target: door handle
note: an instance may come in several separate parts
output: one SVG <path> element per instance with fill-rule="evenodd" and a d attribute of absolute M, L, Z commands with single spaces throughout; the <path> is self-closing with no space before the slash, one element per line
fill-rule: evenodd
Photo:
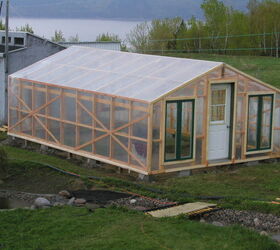
<path fill-rule="evenodd" d="M 227 125 L 228 130 L 230 128 L 232 127 L 229 125 Z"/>

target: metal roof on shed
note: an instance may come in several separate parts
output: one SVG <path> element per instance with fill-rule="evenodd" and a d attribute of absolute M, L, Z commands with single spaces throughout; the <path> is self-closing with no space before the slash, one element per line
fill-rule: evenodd
<path fill-rule="evenodd" d="M 150 102 L 160 97 L 187 82 L 221 65 L 221 62 L 217 62 L 179 58 L 149 55 L 89 48 L 73 46 L 68 48 L 11 75 L 12 78 L 20 78 L 62 86 L 92 91 L 130 98 L 143 100 Z"/>

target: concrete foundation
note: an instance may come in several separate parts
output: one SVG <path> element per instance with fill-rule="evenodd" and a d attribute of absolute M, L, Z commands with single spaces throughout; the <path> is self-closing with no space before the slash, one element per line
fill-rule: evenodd
<path fill-rule="evenodd" d="M 187 177 L 192 175 L 192 171 L 190 170 L 186 170 L 182 171 L 179 171 L 178 173 L 178 177 Z"/>
<path fill-rule="evenodd" d="M 139 174 L 138 175 L 137 181 L 138 180 L 146 182 L 149 182 L 150 180 L 150 176 L 149 175 Z"/>
<path fill-rule="evenodd" d="M 260 161 L 252 161 L 250 162 L 246 162 L 245 165 L 248 166 L 253 166 L 261 164 L 260 163 Z"/>
<path fill-rule="evenodd" d="M 49 151 L 48 150 L 48 146 L 42 145 L 40 145 L 40 151 L 45 152 Z"/>

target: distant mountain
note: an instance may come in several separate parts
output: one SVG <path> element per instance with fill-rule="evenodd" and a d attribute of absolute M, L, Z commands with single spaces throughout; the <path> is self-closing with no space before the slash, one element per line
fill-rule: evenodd
<path fill-rule="evenodd" d="M 11 0 L 11 16 L 18 17 L 33 17 L 56 18 L 95 18 L 118 19 L 150 19 L 159 18 L 180 16 L 187 19 L 193 15 L 199 17 L 203 16 L 199 5 L 204 1 L 202 0 Z M 246 8 L 247 0 L 224 0 L 225 3 L 231 5 L 235 8 L 245 10 Z"/>

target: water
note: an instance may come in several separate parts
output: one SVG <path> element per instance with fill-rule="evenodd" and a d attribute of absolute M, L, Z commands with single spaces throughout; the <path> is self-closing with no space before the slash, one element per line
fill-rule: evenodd
<path fill-rule="evenodd" d="M 31 205 L 25 201 L 21 200 L 14 199 L 0 198 L 0 209 L 4 209 L 21 208 L 28 207 Z"/>
<path fill-rule="evenodd" d="M 61 30 L 63 33 L 66 39 L 77 34 L 79 37 L 80 41 L 94 41 L 99 34 L 104 33 L 113 33 L 119 35 L 120 39 L 125 39 L 127 34 L 138 24 L 142 21 L 129 21 L 113 20 L 85 19 L 65 19 L 27 18 L 10 18 L 10 29 L 14 30 L 18 27 L 24 26 L 25 24 L 29 24 L 37 35 L 42 36 L 49 39 L 54 35 L 55 30 Z"/>

